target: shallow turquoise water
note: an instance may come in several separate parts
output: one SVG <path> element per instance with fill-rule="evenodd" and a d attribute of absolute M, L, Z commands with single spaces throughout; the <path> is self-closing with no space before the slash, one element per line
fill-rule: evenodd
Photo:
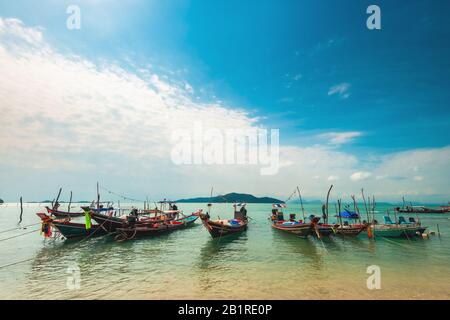
<path fill-rule="evenodd" d="M 0 233 L 0 266 L 20 262 L 14 265 L 0 268 L 0 299 L 53 299 L 170 299 L 174 298 L 211 299 L 225 298 L 254 299 L 326 299 L 429 298 L 450 299 L 450 214 L 421 216 L 423 224 L 436 232 L 438 224 L 442 236 L 432 236 L 428 239 L 384 239 L 368 240 L 364 233 L 355 239 L 333 237 L 322 241 L 315 239 L 303 239 L 271 229 L 269 219 L 271 204 L 248 204 L 248 215 L 252 218 L 248 231 L 238 236 L 213 240 L 199 221 L 191 228 L 152 238 L 116 243 L 109 237 L 93 238 L 83 242 L 45 239 L 36 232 L 8 240 L 3 239 L 37 229 L 39 225 L 23 230 Z M 15 204 L 0 205 L 0 232 L 17 226 L 19 207 Z M 366 271 L 369 265 L 378 265 L 381 271 L 381 290 L 369 290 L 365 282 L 369 276 Z M 35 213 L 44 209 L 37 205 L 25 204 L 22 226 L 40 222 Z M 231 217 L 232 207 L 228 204 L 218 204 L 213 207 L 212 217 Z M 67 284 L 70 268 L 79 268 L 80 275 L 79 289 Z M 179 204 L 186 214 L 207 207 L 203 204 Z M 319 206 L 306 205 L 306 210 L 317 214 L 320 210 Z M 384 212 L 387 207 L 378 207 L 378 212 Z M 382 214 L 376 213 L 378 220 L 382 221 Z"/>

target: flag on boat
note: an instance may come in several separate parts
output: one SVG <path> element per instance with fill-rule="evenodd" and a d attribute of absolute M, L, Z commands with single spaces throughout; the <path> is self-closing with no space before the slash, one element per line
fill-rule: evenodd
<path fill-rule="evenodd" d="M 236 206 L 244 206 L 247 204 L 245 203 L 237 203 Z"/>
<path fill-rule="evenodd" d="M 278 204 L 274 204 L 272 205 L 274 209 L 275 208 L 286 208 L 287 207 L 286 204 L 280 203 Z"/>

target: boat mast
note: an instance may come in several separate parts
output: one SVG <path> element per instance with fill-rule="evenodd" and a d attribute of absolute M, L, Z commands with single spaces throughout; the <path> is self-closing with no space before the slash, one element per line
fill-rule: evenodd
<path fill-rule="evenodd" d="M 303 220 L 305 223 L 305 213 L 303 204 L 301 194 L 298 186 L 297 185 L 297 190 L 299 197 L 300 202 L 302 211 Z"/>
<path fill-rule="evenodd" d="M 356 202 L 355 197 L 354 195 L 351 195 L 351 197 L 353 201 L 354 205 L 354 209 L 357 214 L 358 214 L 359 220 L 359 224 L 361 224 L 361 218 L 359 209 Z"/>
<path fill-rule="evenodd" d="M 72 200 L 72 191 L 70 191 L 70 198 L 68 206 L 68 213 L 70 213 L 70 209 Z"/>
<path fill-rule="evenodd" d="M 365 207 L 367 218 L 367 222 L 370 223 L 369 213 L 367 205 L 364 194 L 364 190 L 362 188 L 361 190 L 363 199 Z"/>
<path fill-rule="evenodd" d="M 340 223 L 341 228 L 343 227 L 342 218 L 341 213 L 340 215 L 341 211 L 341 199 L 338 199 L 338 206 L 339 210 L 338 211 L 338 215 Z"/>
<path fill-rule="evenodd" d="M 210 217 L 210 213 L 212 205 L 211 200 L 212 202 L 213 188 L 214 187 L 211 187 L 210 196 L 210 203 L 208 203 L 208 217 Z"/>
<path fill-rule="evenodd" d="M 331 190 L 333 187 L 333 185 L 331 185 L 329 189 L 327 194 L 325 211 L 326 213 L 326 220 L 323 222 L 328 223 L 328 211 L 329 197 Z"/>
<path fill-rule="evenodd" d="M 99 210 L 100 206 L 100 199 L 99 188 L 99 184 L 97 181 L 97 210 Z"/>
<path fill-rule="evenodd" d="M 62 188 L 60 188 L 57 196 L 56 199 L 52 205 L 52 209 L 55 210 L 57 210 L 57 206 L 60 195 L 62 191 Z"/>

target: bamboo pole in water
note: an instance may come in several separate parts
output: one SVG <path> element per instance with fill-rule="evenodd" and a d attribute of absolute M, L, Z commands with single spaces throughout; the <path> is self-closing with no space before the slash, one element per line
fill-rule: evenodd
<path fill-rule="evenodd" d="M 20 198 L 20 212 L 19 225 L 22 221 L 23 209 L 23 204 L 22 195 Z"/>

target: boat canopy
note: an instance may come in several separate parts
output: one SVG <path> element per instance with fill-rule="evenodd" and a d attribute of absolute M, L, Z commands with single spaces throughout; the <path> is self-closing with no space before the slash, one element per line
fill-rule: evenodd
<path fill-rule="evenodd" d="M 337 217 L 353 219 L 358 219 L 359 217 L 358 213 L 350 211 L 345 209 L 344 211 L 340 212 L 340 214 L 338 215 L 335 216 Z"/>

